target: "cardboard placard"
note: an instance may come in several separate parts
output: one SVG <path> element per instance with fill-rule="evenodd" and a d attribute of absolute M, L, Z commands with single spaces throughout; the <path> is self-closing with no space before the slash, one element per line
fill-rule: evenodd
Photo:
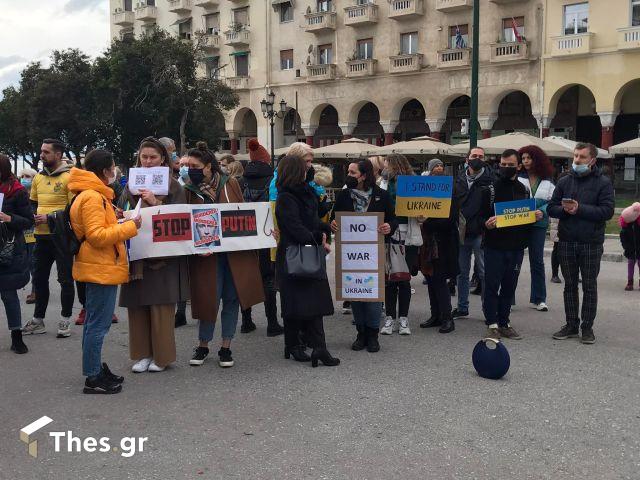
<path fill-rule="evenodd" d="M 451 203 L 453 188 L 453 177 L 449 176 L 405 176 L 403 175 L 398 177 L 397 181 L 396 202 L 396 215 L 411 217 L 442 218 L 448 218 L 450 213 Z"/>
<path fill-rule="evenodd" d="M 535 199 L 523 199 L 525 200 L 520 200 L 505 202 L 499 202 L 495 203 L 495 214 L 497 218 L 496 228 L 502 228 L 534 223 L 536 222 L 535 214 L 536 206 Z"/>
<path fill-rule="evenodd" d="M 336 212 L 336 221 L 339 227 L 335 237 L 336 253 L 336 263 L 335 267 L 336 283 L 336 297 L 338 301 L 384 302 L 384 277 L 385 271 L 384 236 L 378 232 L 378 226 L 384 222 L 384 213 L 368 213 Z"/>

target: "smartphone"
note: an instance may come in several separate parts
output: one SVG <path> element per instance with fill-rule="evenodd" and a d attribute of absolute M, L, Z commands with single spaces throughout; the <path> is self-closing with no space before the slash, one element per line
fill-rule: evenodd
<path fill-rule="evenodd" d="M 575 201 L 571 198 L 562 198 L 562 200 L 560 200 L 564 203 L 566 202 L 570 203 L 572 203 Z"/>

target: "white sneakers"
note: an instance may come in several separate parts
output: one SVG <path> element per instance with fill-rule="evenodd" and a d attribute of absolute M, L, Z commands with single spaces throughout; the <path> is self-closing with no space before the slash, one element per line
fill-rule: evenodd
<path fill-rule="evenodd" d="M 152 360 L 150 364 L 149 363 L 148 371 L 151 372 L 160 372 L 164 371 L 166 367 L 161 367 L 159 366 Z"/>
<path fill-rule="evenodd" d="M 550 310 L 545 302 L 541 302 L 536 305 L 537 304 L 532 304 L 532 308 L 534 308 L 538 311 L 542 312 L 546 312 Z"/>
<path fill-rule="evenodd" d="M 71 322 L 70 318 L 64 318 L 58 323 L 57 338 L 66 338 L 71 336 L 71 327 L 70 329 Z"/>
<path fill-rule="evenodd" d="M 136 373 L 140 373 L 144 372 L 148 370 L 150 365 L 153 361 L 153 359 L 151 358 L 144 358 L 136 362 L 132 367 L 132 372 Z"/>
<path fill-rule="evenodd" d="M 411 333 L 409 326 L 408 318 L 406 317 L 400 317 L 399 322 L 400 326 L 399 327 L 399 335 L 410 335 Z"/>
<path fill-rule="evenodd" d="M 385 321 L 384 325 L 380 331 L 380 334 L 387 335 L 392 335 L 394 330 L 396 329 L 395 320 L 390 316 L 385 317 Z"/>
<path fill-rule="evenodd" d="M 34 318 L 26 323 L 22 330 L 23 335 L 43 334 L 46 333 L 46 329 L 43 320 Z"/>

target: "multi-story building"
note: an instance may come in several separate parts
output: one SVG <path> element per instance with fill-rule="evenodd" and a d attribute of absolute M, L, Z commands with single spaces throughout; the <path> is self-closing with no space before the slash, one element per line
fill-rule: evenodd
<path fill-rule="evenodd" d="M 299 138 L 319 147 L 353 135 L 378 145 L 426 134 L 454 143 L 460 140 L 461 120 L 469 116 L 472 0 L 265 0 L 111 0 L 112 35 L 139 35 L 154 24 L 189 40 L 199 30 L 206 31 L 209 56 L 202 69 L 205 74 L 217 76 L 239 92 L 240 106 L 225 115 L 225 126 L 230 138 L 229 146 L 232 151 L 244 151 L 247 137 L 258 136 L 265 145 L 269 143 L 267 121 L 263 119 L 260 104 L 268 87 L 287 102 L 287 115 L 276 121 L 275 146 L 279 147 Z M 544 13 L 544 0 L 481 0 L 479 121 L 483 136 L 518 130 L 537 132 L 544 113 L 549 113 L 549 102 L 544 103 L 540 61 L 544 50 L 550 51 L 552 45 L 543 41 L 543 18 L 552 18 Z"/>

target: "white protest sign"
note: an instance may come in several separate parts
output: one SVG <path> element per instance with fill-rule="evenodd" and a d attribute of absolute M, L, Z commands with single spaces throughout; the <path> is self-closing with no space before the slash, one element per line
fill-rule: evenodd
<path fill-rule="evenodd" d="M 184 204 L 142 208 L 140 212 L 142 224 L 137 236 L 129 241 L 129 257 L 131 261 L 147 258 L 176 256 L 198 254 L 206 252 L 223 252 L 262 249 L 276 247 L 271 207 L 268 202 L 191 205 Z"/>
<path fill-rule="evenodd" d="M 377 243 L 359 244 L 348 244 L 346 243 L 342 245 L 341 254 L 341 262 L 343 270 L 357 270 L 378 271 L 378 247 Z"/>
<path fill-rule="evenodd" d="M 379 301 L 380 295 L 380 280 L 378 272 L 365 273 L 363 272 L 352 272 L 342 271 L 341 293 L 343 298 L 356 299 L 360 301 L 366 300 L 375 301 Z"/>
<path fill-rule="evenodd" d="M 131 168 L 129 171 L 128 187 L 130 192 L 135 195 L 139 194 L 141 189 L 145 189 L 150 191 L 155 195 L 167 195 L 169 190 L 170 172 L 169 167 L 161 166 L 160 167 L 142 168 Z"/>
<path fill-rule="evenodd" d="M 378 231 L 377 233 L 378 219 L 374 216 L 359 216 L 347 215 L 341 216 L 340 231 L 340 237 L 342 241 L 347 242 L 355 241 L 366 242 L 378 242 Z"/>

